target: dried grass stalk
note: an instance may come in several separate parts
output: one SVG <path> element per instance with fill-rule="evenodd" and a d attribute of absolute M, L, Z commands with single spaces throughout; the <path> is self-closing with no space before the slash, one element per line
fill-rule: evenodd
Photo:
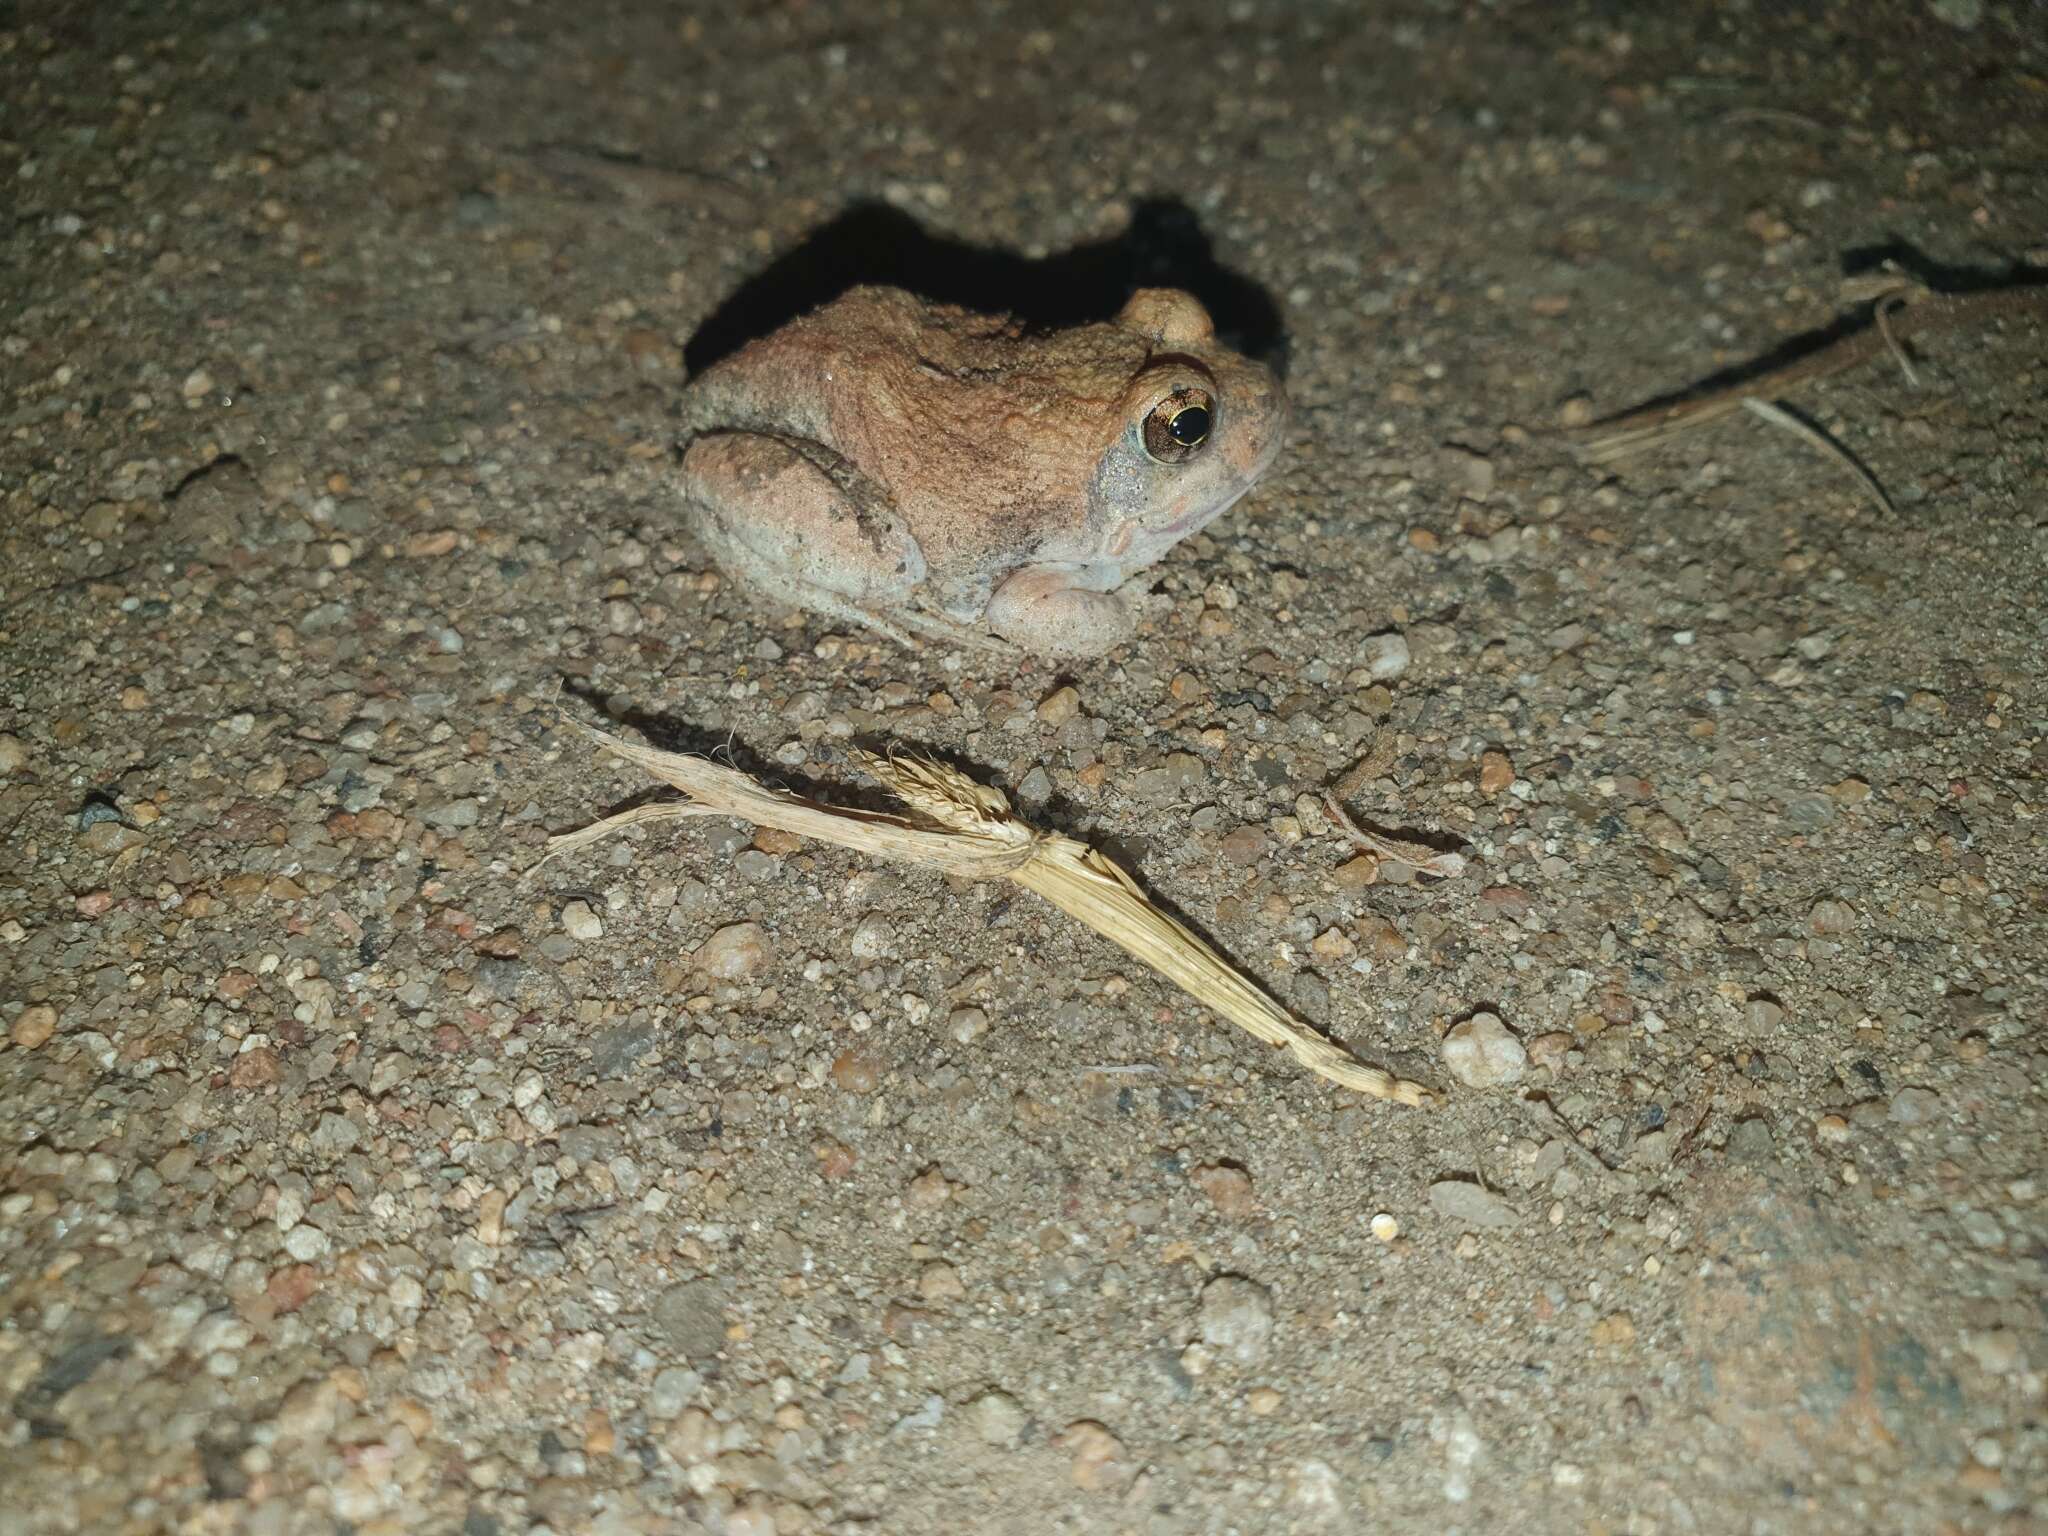
<path fill-rule="evenodd" d="M 1827 434 L 1774 403 L 1755 397 L 1748 397 L 1743 400 L 1743 407 L 1759 418 L 1792 434 L 1845 467 L 1854 475 L 1887 515 L 1896 515 L 1893 503 L 1874 474 L 1848 451 Z"/>
<path fill-rule="evenodd" d="M 2048 286 L 2038 282 L 1959 293 L 1936 292 L 1893 277 L 1860 298 L 1874 302 L 1871 323 L 1822 344 L 1780 367 L 1750 372 L 1721 387 L 1681 393 L 1588 424 L 1569 433 L 1584 461 L 1597 465 L 1616 462 L 1747 409 L 1750 398 L 1776 399 L 1800 386 L 1844 372 L 1878 356 L 1892 355 L 1908 368 L 1899 344 L 1910 336 L 1960 327 L 2009 316 L 2016 320 L 2048 320 Z"/>
<path fill-rule="evenodd" d="M 629 825 L 677 817 L 730 816 L 812 839 L 973 879 L 1009 878 L 1080 920 L 1238 1026 L 1289 1053 L 1313 1073 L 1368 1096 L 1419 1106 L 1428 1099 L 1425 1087 L 1365 1064 L 1291 1016 L 1195 933 L 1153 904 L 1125 871 L 1084 842 L 1033 828 L 1015 816 L 1005 796 L 942 763 L 911 755 L 856 753 L 863 767 L 906 805 L 907 815 L 831 806 L 764 785 L 745 773 L 697 757 L 667 752 L 583 727 L 603 747 L 683 792 L 685 800 L 643 805 L 550 840 L 549 856 L 586 845 Z"/>

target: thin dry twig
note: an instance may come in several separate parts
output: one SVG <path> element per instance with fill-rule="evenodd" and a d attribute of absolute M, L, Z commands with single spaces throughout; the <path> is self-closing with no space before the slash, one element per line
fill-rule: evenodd
<path fill-rule="evenodd" d="M 627 826 L 670 817 L 729 816 L 813 839 L 971 879 L 1009 878 L 1101 933 L 1211 1009 L 1333 1083 L 1371 1096 L 1417 1106 L 1428 1100 L 1425 1087 L 1360 1062 L 1347 1051 L 1293 1018 L 1200 937 L 1151 902 L 1127 873 L 1096 850 L 1074 839 L 1033 828 L 1013 814 L 1005 795 L 940 762 L 896 752 L 855 754 L 862 767 L 908 806 L 908 815 L 831 806 L 761 784 L 749 775 L 699 757 L 670 753 L 581 726 L 604 748 L 683 792 L 685 800 L 637 807 L 550 840 L 549 855 L 582 847 Z"/>
<path fill-rule="evenodd" d="M 1894 512 L 1893 504 L 1874 474 L 1829 435 L 1775 404 L 1757 397 L 1748 397 L 1742 402 L 1745 409 L 1759 418 L 1795 435 L 1824 454 L 1847 467 L 1870 493 L 1888 515 Z"/>
<path fill-rule="evenodd" d="M 1778 397 L 1797 387 L 1848 370 L 1882 354 L 1913 334 L 1950 329 L 2001 314 L 2048 313 L 2048 285 L 2030 284 L 1963 294 L 1945 294 L 1910 285 L 1889 290 L 1896 309 L 1882 330 L 1874 323 L 1849 333 L 1785 365 L 1706 392 L 1646 404 L 1570 431 L 1585 461 L 1599 465 L 1617 461 L 1741 411 L 1747 398 Z"/>
<path fill-rule="evenodd" d="M 1899 367 L 1908 387 L 1916 389 L 1920 386 L 1919 378 L 1902 346 L 1893 333 L 1887 313 L 1895 306 L 1903 306 L 1907 301 L 1902 294 L 1894 292 L 1882 296 L 1875 302 L 1872 313 L 1874 323 Z"/>
<path fill-rule="evenodd" d="M 1722 115 L 1720 121 L 1725 125 L 1732 126 L 1750 123 L 1763 123 L 1793 126 L 1821 135 L 1833 134 L 1836 130 L 1810 117 L 1786 110 L 1753 107 L 1732 109 Z"/>
<path fill-rule="evenodd" d="M 1386 775 L 1398 755 L 1398 747 L 1393 731 L 1380 731 L 1366 752 L 1330 786 L 1328 793 L 1340 800 L 1352 798 L 1368 783 Z"/>
<path fill-rule="evenodd" d="M 1362 828 L 1349 816 L 1333 792 L 1325 791 L 1325 810 L 1339 830 L 1356 845 L 1369 851 L 1386 861 L 1410 865 L 1422 873 L 1446 879 L 1455 879 L 1463 874 L 1466 864 L 1464 856 L 1456 852 L 1440 851 L 1418 841 L 1388 837 Z"/>
<path fill-rule="evenodd" d="M 1341 801 L 1357 794 L 1367 783 L 1386 774 L 1398 751 L 1391 733 L 1381 733 L 1368 751 L 1324 793 L 1324 807 L 1338 831 L 1355 845 L 1386 861 L 1409 865 L 1423 873 L 1451 880 L 1463 874 L 1466 862 L 1461 854 L 1440 851 L 1415 840 L 1387 836 L 1361 828 L 1345 809 Z"/>

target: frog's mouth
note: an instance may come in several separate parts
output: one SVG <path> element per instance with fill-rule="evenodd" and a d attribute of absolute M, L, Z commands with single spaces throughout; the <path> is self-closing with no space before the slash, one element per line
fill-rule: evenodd
<path fill-rule="evenodd" d="M 1186 537 L 1225 515 L 1248 493 L 1250 486 L 1246 484 L 1220 502 L 1197 505 L 1169 523 L 1151 525 L 1129 520 L 1119 527 L 1107 550 L 1112 557 L 1122 559 L 1135 549 L 1141 561 L 1149 562 Z"/>

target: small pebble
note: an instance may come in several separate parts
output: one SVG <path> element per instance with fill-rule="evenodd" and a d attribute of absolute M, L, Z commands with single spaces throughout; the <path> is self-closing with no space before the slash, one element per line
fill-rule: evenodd
<path fill-rule="evenodd" d="M 1895 1094 L 1890 1103 L 1888 1117 L 1893 1124 L 1912 1126 L 1925 1124 L 1935 1118 L 1940 1108 L 1940 1097 L 1932 1090 L 1922 1087 L 1906 1087 Z"/>
<path fill-rule="evenodd" d="M 928 1211 L 936 1208 L 952 1198 L 954 1187 L 938 1167 L 925 1169 L 905 1186 L 905 1203 L 912 1210 Z"/>
<path fill-rule="evenodd" d="M 1831 825 L 1837 817 L 1836 802 L 1824 793 L 1812 792 L 1794 795 L 1785 802 L 1784 817 L 1789 824 L 1802 831 L 1819 831 Z"/>
<path fill-rule="evenodd" d="M 1855 910 L 1846 902 L 1831 898 L 1824 898 L 1814 904 L 1809 913 L 1809 929 L 1815 936 L 1836 936 L 1852 932 L 1856 925 Z"/>
<path fill-rule="evenodd" d="M 26 765 L 28 753 L 25 743 L 18 737 L 12 734 L 0 734 L 0 774 L 10 775 L 19 771 Z"/>
<path fill-rule="evenodd" d="M 1729 1138 L 1728 1147 L 1729 1155 L 1737 1161 L 1754 1164 L 1770 1161 L 1775 1155 L 1774 1139 L 1769 1123 L 1761 1117 L 1753 1117 L 1740 1121 Z"/>
<path fill-rule="evenodd" d="M 603 923 L 587 902 L 577 900 L 569 903 L 564 907 L 561 917 L 563 929 L 570 937 L 579 941 L 591 941 L 603 936 Z"/>
<path fill-rule="evenodd" d="M 1264 1286 L 1241 1275 L 1223 1274 L 1210 1281 L 1202 1290 L 1196 1323 L 1202 1343 L 1243 1367 L 1255 1364 L 1266 1354 L 1274 1329 L 1274 1314 L 1270 1292 Z"/>
<path fill-rule="evenodd" d="M 1398 1221 L 1391 1213 L 1382 1212 L 1373 1216 L 1370 1223 L 1370 1231 L 1377 1240 L 1383 1243 L 1392 1243 L 1399 1235 L 1401 1229 Z"/>
<path fill-rule="evenodd" d="M 1473 1470 L 1485 1459 L 1486 1447 L 1469 1412 L 1461 1409 L 1455 1415 L 1447 1431 L 1444 1444 L 1445 1472 L 1441 1487 L 1446 1500 L 1453 1503 L 1463 1503 L 1471 1498 Z"/>
<path fill-rule="evenodd" d="M 1637 1328 L 1630 1313 L 1618 1311 L 1607 1315 L 1596 1321 L 1589 1332 L 1589 1341 L 1598 1347 L 1624 1348 L 1634 1343 L 1637 1335 Z"/>
<path fill-rule="evenodd" d="M 1489 797 L 1497 796 L 1512 785 L 1517 774 L 1511 760 L 1506 753 L 1496 750 L 1488 750 L 1481 755 L 1478 777 L 1479 789 Z"/>
<path fill-rule="evenodd" d="M 1269 843 L 1263 828 L 1253 825 L 1241 825 L 1221 839 L 1221 852 L 1227 861 L 1241 867 L 1256 865 L 1267 854 Z"/>
<path fill-rule="evenodd" d="M 1333 878 L 1340 888 L 1348 890 L 1359 890 L 1376 883 L 1379 877 L 1380 860 L 1373 854 L 1360 854 L 1348 860 L 1333 871 Z M 1392 929 L 1392 924 L 1384 924 L 1387 928 Z M 1401 951 L 1405 954 L 1405 943 Z"/>
<path fill-rule="evenodd" d="M 1016 1398 L 1001 1390 L 991 1390 L 981 1394 L 968 1405 L 967 1418 L 977 1436 L 983 1443 L 1000 1448 L 1014 1447 L 1021 1441 L 1028 1422 L 1028 1415 Z"/>
<path fill-rule="evenodd" d="M 1126 1450 L 1122 1442 L 1101 1423 L 1091 1420 L 1079 1420 L 1069 1425 L 1052 1443 L 1071 1457 L 1070 1476 L 1074 1487 L 1086 1492 L 1117 1491 L 1129 1481 L 1135 1470 L 1126 1462 Z"/>
<path fill-rule="evenodd" d="M 267 1046 L 259 1046 L 239 1052 L 229 1072 L 229 1086 L 242 1091 L 257 1091 L 277 1084 L 283 1077 L 283 1062 L 277 1051 Z"/>
<path fill-rule="evenodd" d="M 1477 1227 L 1492 1228 L 1510 1226 L 1518 1220 L 1517 1211 L 1503 1199 L 1472 1180 L 1448 1179 L 1432 1183 L 1428 1189 L 1431 1208 L 1442 1217 Z"/>
<path fill-rule="evenodd" d="M 1190 1179 L 1220 1213 L 1234 1219 L 1243 1219 L 1253 1214 L 1255 1210 L 1252 1179 L 1243 1168 L 1230 1164 L 1204 1164 L 1191 1171 Z"/>
<path fill-rule="evenodd" d="M 1493 461 L 1484 454 L 1463 447 L 1447 446 L 1442 451 L 1441 460 L 1446 476 L 1464 496 L 1474 500 L 1484 500 L 1491 494 L 1496 482 L 1496 469 Z"/>
<path fill-rule="evenodd" d="M 1762 1036 L 1774 1034 L 1785 1020 L 1785 1010 L 1776 1000 L 1763 997 L 1749 999 L 1745 1007 L 1745 1021 L 1751 1036 Z"/>
<path fill-rule="evenodd" d="M 50 1005 L 38 1004 L 24 1009 L 14 1022 L 10 1030 L 10 1039 L 16 1047 L 29 1050 L 38 1049 L 54 1035 L 58 1017 L 56 1009 Z"/>
<path fill-rule="evenodd" d="M 854 929 L 849 942 L 850 951 L 857 960 L 869 961 L 886 958 L 894 954 L 896 949 L 895 929 L 893 923 L 883 914 L 871 913 L 861 919 Z"/>
<path fill-rule="evenodd" d="M 753 975 L 768 963 L 773 951 L 760 924 L 744 922 L 721 927 L 701 944 L 693 955 L 693 962 L 698 969 L 717 980 L 736 981 Z"/>
<path fill-rule="evenodd" d="M 1373 681 L 1384 682 L 1399 678 L 1407 671 L 1411 663 L 1411 651 L 1407 639 L 1399 632 L 1388 632 L 1369 637 L 1364 644 L 1363 661 L 1366 672 Z"/>
<path fill-rule="evenodd" d="M 1449 1072 L 1468 1087 L 1485 1088 L 1513 1083 L 1522 1077 L 1529 1059 L 1526 1049 L 1495 1014 L 1480 1012 L 1452 1027 L 1440 1044 L 1441 1055 Z"/>
<path fill-rule="evenodd" d="M 1997 1328 L 1968 1333 L 1964 1337 L 1964 1347 L 1983 1371 L 1994 1375 L 2010 1374 L 2023 1368 L 2025 1361 L 2018 1334 L 2010 1328 Z"/>
<path fill-rule="evenodd" d="M 1042 699 L 1036 709 L 1037 719 L 1050 726 L 1061 726 L 1075 718 L 1080 713 L 1080 701 L 1078 691 L 1072 686 L 1062 686 Z"/>
<path fill-rule="evenodd" d="M 1357 947 L 1368 956 L 1379 961 L 1391 963 L 1404 959 L 1408 951 L 1408 941 L 1399 928 L 1385 918 L 1371 917 L 1360 921 L 1357 936 Z M 1341 885 L 1343 872 L 1341 868 L 1338 872 Z"/>
<path fill-rule="evenodd" d="M 655 1331 L 676 1357 L 693 1362 L 714 1356 L 725 1346 L 724 1297 L 718 1281 L 707 1278 L 686 1281 L 670 1286 L 656 1298 L 649 1316 Z"/>
<path fill-rule="evenodd" d="M 687 1408 L 705 1386 L 705 1378 L 687 1366 L 670 1366 L 658 1371 L 653 1379 L 653 1391 L 647 1395 L 647 1413 L 656 1419 L 672 1419 Z"/>
<path fill-rule="evenodd" d="M 848 1093 L 864 1094 L 872 1092 L 880 1083 L 883 1073 L 883 1062 L 857 1046 L 843 1052 L 835 1059 L 831 1069 L 831 1077 L 838 1088 Z"/>
<path fill-rule="evenodd" d="M 2006 1234 L 1996 1216 L 1989 1212 L 1973 1208 L 1962 1210 L 1959 1216 L 1960 1223 L 1965 1234 L 1973 1245 L 1985 1249 L 1998 1249 L 2006 1244 Z"/>

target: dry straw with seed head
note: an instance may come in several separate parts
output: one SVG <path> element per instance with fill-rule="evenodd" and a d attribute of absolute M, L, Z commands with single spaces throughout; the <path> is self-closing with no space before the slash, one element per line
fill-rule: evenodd
<path fill-rule="evenodd" d="M 681 791 L 685 799 L 643 805 L 550 840 L 549 856 L 585 845 L 629 825 L 678 817 L 723 816 L 970 879 L 1011 879 L 1094 929 L 1205 1005 L 1328 1080 L 1371 1097 L 1418 1105 L 1428 1100 L 1424 1086 L 1370 1066 L 1291 1016 L 1199 936 L 1152 903 L 1132 878 L 1102 853 L 1072 838 L 1035 829 L 1017 817 L 1002 793 L 932 759 L 898 752 L 854 754 L 861 766 L 905 804 L 906 815 L 827 805 L 766 785 L 740 771 L 698 757 L 667 752 L 584 727 L 600 745 Z"/>

